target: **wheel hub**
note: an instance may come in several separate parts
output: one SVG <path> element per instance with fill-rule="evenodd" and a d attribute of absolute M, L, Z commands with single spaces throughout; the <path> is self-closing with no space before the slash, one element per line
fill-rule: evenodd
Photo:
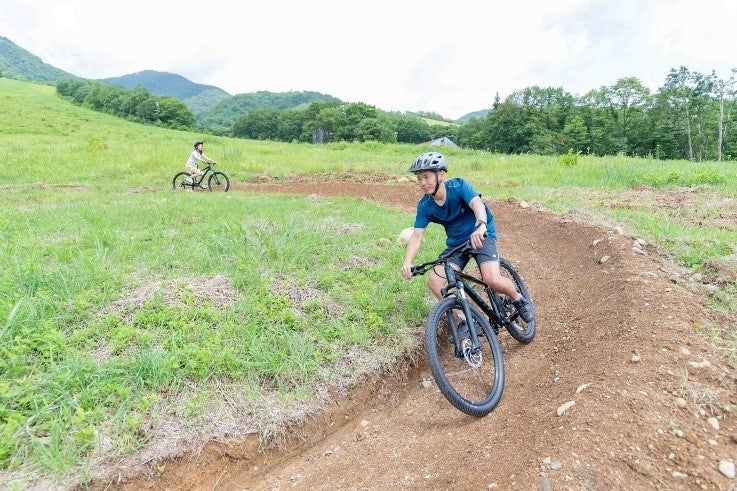
<path fill-rule="evenodd" d="M 480 368 L 483 363 L 483 355 L 481 349 L 473 350 L 472 347 L 472 343 L 470 339 L 467 338 L 462 341 L 462 349 L 464 358 L 467 364 L 471 367 L 475 369 Z"/>

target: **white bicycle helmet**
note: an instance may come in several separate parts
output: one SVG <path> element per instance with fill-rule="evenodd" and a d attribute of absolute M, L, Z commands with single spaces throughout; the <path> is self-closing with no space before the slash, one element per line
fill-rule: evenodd
<path fill-rule="evenodd" d="M 418 156 L 414 163 L 410 167 L 408 172 L 415 173 L 425 170 L 435 171 L 436 172 L 441 170 L 446 171 L 449 169 L 445 158 L 442 154 L 434 152 L 427 152 Z"/>

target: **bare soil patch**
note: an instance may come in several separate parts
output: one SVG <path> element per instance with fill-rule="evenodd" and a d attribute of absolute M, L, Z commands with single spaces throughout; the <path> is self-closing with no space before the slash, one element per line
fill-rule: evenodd
<path fill-rule="evenodd" d="M 684 273 L 667 262 L 654 247 L 609 228 L 512 202 L 490 201 L 500 232 L 500 252 L 517 265 L 530 289 L 538 315 L 538 334 L 530 345 L 521 345 L 502 332 L 508 382 L 499 408 L 480 420 L 456 411 L 435 387 L 423 357 L 400 364 L 392 373 L 376 373 L 335 405 L 292 428 L 284 446 L 268 449 L 254 437 L 239 441 L 213 442 L 200 451 L 139 465 L 137 477 L 127 480 L 111 478 L 91 485 L 91 489 L 224 489 L 441 489 L 648 490 L 737 489 L 729 464 L 737 464 L 737 371 L 707 339 L 710 330 L 736 326 L 734 317 L 710 315 L 703 307 L 703 298 Z M 386 175 L 334 175 L 340 182 L 303 178 L 285 182 L 268 181 L 232 185 L 232 191 L 355 196 L 412 212 L 420 193 L 416 186 L 391 180 Z M 557 410 L 567 403 L 574 403 L 560 415 Z"/>

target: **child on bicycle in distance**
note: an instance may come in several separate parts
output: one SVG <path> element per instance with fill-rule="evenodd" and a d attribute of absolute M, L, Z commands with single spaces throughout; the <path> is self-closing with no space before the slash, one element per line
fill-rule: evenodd
<path fill-rule="evenodd" d="M 462 178 L 445 179 L 448 166 L 445 158 L 441 153 L 429 152 L 419 155 L 408 171 L 417 175 L 418 183 L 425 194 L 418 202 L 413 232 L 409 239 L 401 272 L 405 279 L 412 279 L 412 263 L 420 248 L 425 229 L 429 223 L 438 223 L 444 227 L 446 234 L 446 251 L 463 243 L 470 239 L 473 249 L 470 253 L 478 264 L 483 281 L 495 291 L 510 297 L 523 320 L 529 323 L 534 319 L 534 312 L 528 299 L 518 292 L 513 281 L 501 275 L 496 230 L 493 214 L 470 184 Z M 436 266 L 428 278 L 428 287 L 438 299 L 442 298 L 441 290 L 446 283 L 442 266 Z M 469 256 L 458 253 L 450 257 L 449 261 L 454 269 L 461 270 L 468 264 Z"/>
<path fill-rule="evenodd" d="M 215 162 L 211 159 L 203 154 L 203 141 L 198 141 L 194 143 L 194 148 L 185 164 L 186 170 L 190 173 L 191 177 L 201 177 L 204 173 L 199 168 L 198 162 L 211 163 Z M 206 187 L 204 185 L 200 184 L 201 189 Z"/>

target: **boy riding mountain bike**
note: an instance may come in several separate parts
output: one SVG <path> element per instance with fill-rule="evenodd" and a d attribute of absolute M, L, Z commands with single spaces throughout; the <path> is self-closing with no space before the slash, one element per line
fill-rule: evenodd
<path fill-rule="evenodd" d="M 448 168 L 446 159 L 442 154 L 434 152 L 420 154 L 408 170 L 417 176 L 418 183 L 425 194 L 418 202 L 413 231 L 409 240 L 401 272 L 405 279 L 412 279 L 412 262 L 419 251 L 425 229 L 429 223 L 438 223 L 444 227 L 446 234 L 446 252 L 469 240 L 474 248 L 470 253 L 477 262 L 483 281 L 492 289 L 511 298 L 520 315 L 525 322 L 531 322 L 534 318 L 534 313 L 529 300 L 522 295 L 511 280 L 501 275 L 497 239 L 497 233 L 493 214 L 470 184 L 462 178 L 445 179 Z M 438 299 L 442 299 L 442 289 L 446 284 L 443 268 L 437 265 L 428 278 L 428 287 Z M 455 270 L 463 270 L 470 259 L 468 255 L 454 254 L 449 259 Z"/>

